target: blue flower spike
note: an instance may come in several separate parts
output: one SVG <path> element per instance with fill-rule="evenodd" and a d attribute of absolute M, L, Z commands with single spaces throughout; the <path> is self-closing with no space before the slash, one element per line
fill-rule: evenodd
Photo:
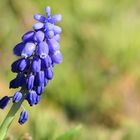
<path fill-rule="evenodd" d="M 50 7 L 46 7 L 46 17 L 40 14 L 36 14 L 35 13 L 34 18 L 37 22 L 32 26 L 33 30 L 28 31 L 22 36 L 21 41 L 21 42 L 16 45 L 15 46 L 13 50 L 14 54 L 20 58 L 11 64 L 11 71 L 17 74 L 16 78 L 12 80 L 11 80 L 9 88 L 21 88 L 21 90 L 17 89 L 19 90 L 13 95 L 15 96 L 10 97 L 6 96 L 1 99 L 0 100 L 0 108 L 3 109 L 9 104 L 10 100 L 11 97 L 13 104 L 20 104 L 26 99 L 30 106 L 32 106 L 38 104 L 43 93 L 50 80 L 52 80 L 54 76 L 54 64 L 58 64 L 62 62 L 62 55 L 60 51 L 60 35 L 62 31 L 61 27 L 60 26 L 54 24 L 61 21 L 62 17 L 60 14 L 54 15 L 51 14 L 51 9 Z M 28 113 L 22 106 L 23 110 L 20 114 L 19 123 L 20 125 L 24 124 L 28 119 Z"/>

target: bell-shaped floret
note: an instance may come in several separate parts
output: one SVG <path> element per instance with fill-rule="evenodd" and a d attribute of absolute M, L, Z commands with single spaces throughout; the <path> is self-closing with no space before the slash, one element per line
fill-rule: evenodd
<path fill-rule="evenodd" d="M 61 35 L 57 34 L 53 37 L 57 42 L 60 42 L 60 36 Z"/>
<path fill-rule="evenodd" d="M 37 55 L 41 57 L 39 58 L 45 58 L 48 54 L 49 51 L 48 46 L 46 42 L 40 42 L 38 45 L 37 51 Z"/>
<path fill-rule="evenodd" d="M 0 108 L 3 109 L 9 104 L 10 100 L 11 99 L 7 96 L 5 96 L 1 99 L 0 100 Z"/>
<path fill-rule="evenodd" d="M 51 67 L 48 67 L 45 71 L 45 78 L 48 78 L 46 79 L 51 80 L 53 77 L 54 76 L 53 67 L 49 66 Z"/>
<path fill-rule="evenodd" d="M 34 54 L 35 48 L 36 50 L 36 45 L 35 44 L 31 42 L 27 42 L 25 45 L 25 46 L 22 51 L 21 55 L 26 58 L 29 57 Z"/>
<path fill-rule="evenodd" d="M 51 15 L 51 9 L 48 5 L 46 8 L 46 15 L 49 19 Z"/>
<path fill-rule="evenodd" d="M 17 72 L 15 73 L 21 72 L 25 70 L 29 67 L 30 63 L 30 60 L 27 58 L 28 59 L 22 58 L 14 62 L 11 66 L 12 73 L 13 72 Z"/>
<path fill-rule="evenodd" d="M 45 31 L 49 31 L 53 30 L 54 26 L 54 25 L 48 22 L 46 22 L 45 25 Z"/>
<path fill-rule="evenodd" d="M 44 80 L 45 76 L 44 71 L 39 71 L 41 72 L 37 72 L 35 78 L 35 84 L 36 86 L 40 86 L 44 85 Z"/>
<path fill-rule="evenodd" d="M 21 123 L 21 125 L 24 124 L 28 119 L 28 112 L 25 110 L 24 110 L 20 113 L 20 117 L 18 121 L 20 125 Z"/>
<path fill-rule="evenodd" d="M 41 69 L 44 70 L 51 66 L 52 62 L 52 61 L 49 55 L 47 55 L 47 57 L 43 59 L 41 59 Z"/>
<path fill-rule="evenodd" d="M 54 36 L 54 31 L 46 31 L 45 34 L 46 38 L 49 39 L 53 38 Z"/>
<path fill-rule="evenodd" d="M 34 30 L 40 30 L 44 28 L 44 24 L 39 22 L 39 23 L 34 24 L 33 27 Z"/>
<path fill-rule="evenodd" d="M 34 19 L 40 22 L 45 23 L 46 21 L 46 19 L 43 15 L 39 14 L 35 14 L 34 17 Z"/>
<path fill-rule="evenodd" d="M 24 74 L 20 73 L 18 74 L 17 74 L 16 78 L 12 80 L 11 80 L 9 88 L 17 88 L 21 86 L 23 86 L 23 85 L 25 81 L 25 79 Z"/>
<path fill-rule="evenodd" d="M 54 34 L 60 34 L 62 31 L 61 27 L 57 26 L 54 26 L 53 28 Z"/>
<path fill-rule="evenodd" d="M 28 42 L 26 41 L 30 42 L 33 41 L 34 35 L 34 31 L 29 31 L 25 33 L 22 37 L 23 42 Z"/>
<path fill-rule="evenodd" d="M 53 16 L 48 20 L 51 24 L 52 23 L 60 22 L 62 19 L 62 15 L 61 14 L 57 14 Z"/>
<path fill-rule="evenodd" d="M 45 33 L 41 31 L 37 31 L 34 36 L 34 40 L 38 42 L 38 43 L 43 41 L 45 36 L 44 34 Z"/>
<path fill-rule="evenodd" d="M 18 92 L 15 93 L 12 99 L 13 101 L 13 103 L 17 103 L 21 100 L 22 96 L 22 93 L 18 91 Z"/>
<path fill-rule="evenodd" d="M 42 86 L 37 86 L 36 88 L 36 92 L 39 96 L 40 95 L 44 92 L 44 85 L 40 85 Z"/>
<path fill-rule="evenodd" d="M 56 51 L 55 53 L 51 55 L 51 60 L 52 58 L 53 63 L 57 64 L 61 63 L 63 59 L 62 54 L 60 51 Z"/>
<path fill-rule="evenodd" d="M 26 78 L 26 86 L 27 90 L 29 90 L 33 89 L 34 85 L 35 76 L 31 74 L 27 76 L 29 77 Z"/>
<path fill-rule="evenodd" d="M 21 56 L 22 51 L 25 46 L 26 45 L 22 42 L 18 44 L 14 47 L 13 52 L 15 55 L 20 56 Z"/>
<path fill-rule="evenodd" d="M 41 62 L 40 58 L 36 57 L 35 57 L 32 62 L 31 68 L 32 72 L 39 72 L 41 69 Z"/>
<path fill-rule="evenodd" d="M 38 96 L 35 91 L 31 90 L 33 91 L 31 91 L 28 93 L 26 98 L 28 102 L 30 105 L 31 106 L 32 106 L 37 103 L 37 96 Z"/>
<path fill-rule="evenodd" d="M 60 46 L 58 42 L 53 38 L 48 40 L 49 51 L 50 53 L 54 53 L 56 51 L 60 49 Z"/>

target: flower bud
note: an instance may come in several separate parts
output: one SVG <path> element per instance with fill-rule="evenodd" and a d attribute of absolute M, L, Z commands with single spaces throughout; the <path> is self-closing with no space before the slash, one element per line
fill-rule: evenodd
<path fill-rule="evenodd" d="M 35 79 L 34 75 L 31 74 L 27 77 L 26 82 L 26 87 L 29 91 L 30 90 L 34 87 L 34 79 Z"/>
<path fill-rule="evenodd" d="M 44 92 L 44 85 L 40 86 L 37 86 L 36 88 L 36 92 L 39 96 L 40 95 Z"/>
<path fill-rule="evenodd" d="M 32 105 L 33 107 L 33 103 L 34 104 L 38 101 L 36 100 L 38 95 L 37 95 L 35 91 L 30 91 L 27 95 L 26 100 L 27 98 L 27 100 L 31 107 Z"/>
<path fill-rule="evenodd" d="M 48 50 L 49 52 L 48 47 L 48 46 L 46 42 L 40 42 L 38 45 L 37 51 L 37 55 L 41 56 L 39 57 L 41 58 L 45 58 L 48 54 Z"/>
<path fill-rule="evenodd" d="M 26 59 L 21 59 L 21 60 L 18 67 L 20 68 L 18 68 L 20 71 L 21 72 L 23 71 L 26 70 L 27 66 L 28 68 L 30 64 L 30 60 L 28 58 Z"/>
<path fill-rule="evenodd" d="M 0 108 L 3 109 L 7 106 L 10 101 L 10 98 L 8 96 L 4 96 L 0 101 Z"/>
<path fill-rule="evenodd" d="M 25 45 L 25 46 L 22 51 L 21 55 L 26 58 L 31 56 L 31 54 L 32 56 L 36 48 L 36 45 L 35 44 L 31 42 L 27 42 Z"/>
<path fill-rule="evenodd" d="M 54 32 L 52 31 L 46 31 L 45 34 L 46 38 L 50 39 L 53 38 L 54 34 Z"/>
<path fill-rule="evenodd" d="M 44 70 L 51 66 L 52 62 L 52 61 L 49 55 L 47 55 L 47 57 L 43 59 L 41 59 L 41 69 Z"/>
<path fill-rule="evenodd" d="M 51 16 L 51 9 L 48 5 L 48 7 L 46 7 L 46 14 L 48 18 Z"/>
<path fill-rule="evenodd" d="M 53 16 L 49 19 L 49 22 L 53 23 L 60 22 L 62 19 L 62 15 L 61 14 L 57 14 Z"/>
<path fill-rule="evenodd" d="M 58 42 L 53 38 L 48 40 L 49 51 L 50 53 L 54 53 L 56 51 L 60 49 L 60 46 Z"/>
<path fill-rule="evenodd" d="M 42 31 L 38 31 L 35 33 L 34 40 L 38 42 L 38 43 L 43 41 L 44 40 L 44 36 L 45 36 L 43 32 Z"/>
<path fill-rule="evenodd" d="M 39 23 L 34 24 L 33 27 L 34 30 L 39 30 L 43 28 L 44 28 L 44 24 L 39 22 Z"/>
<path fill-rule="evenodd" d="M 22 93 L 20 92 L 16 92 L 13 97 L 12 99 L 14 104 L 15 103 L 16 103 L 20 101 L 22 97 Z"/>
<path fill-rule="evenodd" d="M 54 26 L 53 28 L 54 34 L 60 34 L 62 31 L 61 27 L 57 26 Z"/>
<path fill-rule="evenodd" d="M 25 78 L 23 74 L 21 73 L 20 73 L 16 75 L 18 76 L 14 79 L 12 80 L 11 80 L 9 88 L 17 88 L 23 85 Z"/>
<path fill-rule="evenodd" d="M 46 18 L 40 14 L 35 14 L 34 17 L 34 19 L 43 23 L 47 22 L 46 21 Z"/>
<path fill-rule="evenodd" d="M 22 40 L 25 42 L 29 41 L 33 41 L 34 33 L 34 31 L 29 31 L 27 32 L 22 36 Z"/>
<path fill-rule="evenodd" d="M 63 58 L 62 59 L 62 55 L 60 51 L 56 51 L 55 53 L 51 55 L 51 58 L 53 62 L 54 63 L 58 64 L 61 63 Z"/>
<path fill-rule="evenodd" d="M 37 57 L 35 57 L 32 62 L 31 68 L 32 72 L 39 72 L 41 69 L 41 60 Z"/>
<path fill-rule="evenodd" d="M 53 37 L 57 42 L 60 42 L 60 36 L 61 35 L 57 34 Z"/>
<path fill-rule="evenodd" d="M 24 110 L 20 113 L 20 117 L 18 121 L 21 125 L 25 123 L 28 119 L 28 112 L 25 110 Z"/>
<path fill-rule="evenodd" d="M 45 29 L 46 31 L 50 31 L 53 30 L 54 25 L 48 22 L 46 23 L 45 24 Z"/>
<path fill-rule="evenodd" d="M 20 56 L 21 56 L 21 53 L 25 45 L 22 41 L 21 43 L 18 44 L 14 47 L 13 52 L 15 55 Z"/>
<path fill-rule="evenodd" d="M 45 78 L 48 78 L 46 79 L 51 80 L 52 79 L 54 75 L 53 69 L 54 68 L 50 67 L 46 69 L 45 72 Z"/>
<path fill-rule="evenodd" d="M 44 86 L 47 86 L 49 81 L 48 80 L 46 77 L 44 80 Z"/>
<path fill-rule="evenodd" d="M 39 103 L 40 101 L 40 96 L 37 95 L 36 98 L 35 105 Z"/>
<path fill-rule="evenodd" d="M 36 73 L 35 81 L 35 85 L 38 86 L 44 85 L 44 80 L 45 76 L 44 75 L 44 71 L 41 71 Z"/>

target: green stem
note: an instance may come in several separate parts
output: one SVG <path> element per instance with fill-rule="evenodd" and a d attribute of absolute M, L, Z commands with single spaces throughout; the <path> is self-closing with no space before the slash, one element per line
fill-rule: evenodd
<path fill-rule="evenodd" d="M 21 105 L 23 102 L 25 98 L 25 94 L 23 94 L 23 96 L 21 100 L 19 101 L 21 102 L 15 103 L 13 104 L 11 108 L 6 117 L 2 123 L 0 127 L 0 140 L 3 140 L 5 137 L 7 133 L 8 129 L 10 126 L 15 117 L 16 114 L 21 106 Z M 23 90 L 20 91 L 23 93 Z"/>

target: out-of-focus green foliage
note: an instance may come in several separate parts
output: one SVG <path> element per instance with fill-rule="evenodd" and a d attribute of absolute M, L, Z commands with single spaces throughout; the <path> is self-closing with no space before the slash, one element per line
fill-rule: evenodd
<path fill-rule="evenodd" d="M 0 63 L 1 67 L 0 72 L 0 96 L 9 92 L 7 85 L 8 83 L 15 75 L 10 72 L 10 65 L 15 58 L 12 53 L 12 49 L 15 44 L 19 42 L 21 37 L 27 30 L 31 29 L 32 24 L 35 23 L 33 16 L 34 13 L 45 13 L 44 8 L 48 5 L 52 7 L 54 13 L 60 13 L 63 15 L 63 19 L 60 25 L 62 26 L 63 30 L 61 41 L 61 49 L 63 54 L 64 60 L 62 64 L 55 67 L 55 77 L 49 84 L 42 98 L 41 104 L 31 108 L 25 103 L 25 107 L 30 111 L 29 116 L 30 115 L 28 123 L 21 127 L 15 121 L 9 132 L 9 137 L 12 137 L 17 140 L 31 137 L 35 140 L 53 140 L 66 132 L 71 128 L 75 127 L 79 124 L 82 124 L 82 128 L 74 139 L 79 140 L 138 140 L 140 137 L 140 125 L 139 127 L 140 117 L 140 96 L 139 92 L 140 78 L 140 38 L 140 0 L 66 0 L 53 1 L 49 0 L 0 0 L 0 7 Z M 5 111 L 0 111 L 0 122 L 2 119 L 8 110 Z M 27 132 L 29 134 L 22 135 Z"/>

